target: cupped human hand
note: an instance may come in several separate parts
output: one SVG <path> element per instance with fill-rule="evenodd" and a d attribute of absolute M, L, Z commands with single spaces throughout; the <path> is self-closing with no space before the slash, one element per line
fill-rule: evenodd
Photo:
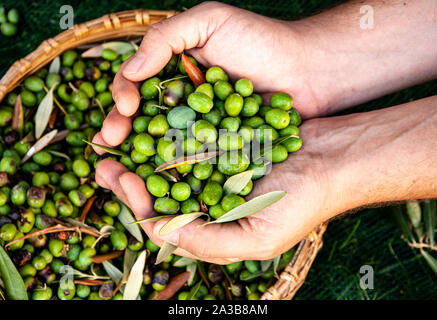
<path fill-rule="evenodd" d="M 312 92 L 300 75 L 305 74 L 301 55 L 305 51 L 301 47 L 297 33 L 293 31 L 292 23 L 269 18 L 244 10 L 223 4 L 212 2 L 207 2 L 161 22 L 151 26 L 147 32 L 137 53 L 122 65 L 114 80 L 113 95 L 116 106 L 106 119 L 101 132 L 94 137 L 94 142 L 109 146 L 119 145 L 131 132 L 131 116 L 137 111 L 141 99 L 138 89 L 138 83 L 158 73 L 168 62 L 172 55 L 185 51 L 206 67 L 216 65 L 222 67 L 232 79 L 247 78 L 251 80 L 257 93 L 266 94 L 282 91 L 290 93 L 293 97 L 295 106 L 304 118 L 318 114 L 316 109 Z M 96 149 L 100 153 L 104 152 L 100 149 Z"/>
<path fill-rule="evenodd" d="M 156 222 L 142 222 L 141 226 L 153 242 L 161 246 L 164 240 L 178 246 L 176 254 L 220 264 L 225 264 L 242 260 L 264 260 L 272 258 L 288 250 L 319 224 L 344 210 L 343 203 L 334 201 L 326 209 L 327 199 L 334 199 L 343 192 L 336 189 L 336 182 L 345 180 L 335 178 L 337 166 L 331 165 L 337 155 L 335 151 L 328 148 L 323 132 L 329 132 L 329 126 L 320 127 L 321 120 L 310 120 L 301 125 L 301 135 L 305 146 L 282 163 L 273 165 L 271 172 L 256 182 L 250 198 L 272 191 L 283 190 L 287 192 L 286 196 L 273 205 L 253 215 L 235 222 L 197 227 L 205 221 L 199 219 L 165 237 L 159 235 L 160 228 L 171 218 L 163 218 Z M 130 207 L 138 220 L 154 216 L 153 200 L 146 188 L 143 180 L 116 161 L 105 159 L 98 164 L 96 180 L 102 187 L 110 189 L 124 202 Z"/>

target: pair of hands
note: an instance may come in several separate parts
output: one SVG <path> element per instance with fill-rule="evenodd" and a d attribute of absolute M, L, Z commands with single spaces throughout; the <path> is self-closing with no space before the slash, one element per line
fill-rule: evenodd
<path fill-rule="evenodd" d="M 287 22 L 272 19 L 226 5 L 215 3 L 204 3 L 176 16 L 151 26 L 144 38 L 138 52 L 121 67 L 114 80 L 113 95 L 116 105 L 107 117 L 100 132 L 94 137 L 93 142 L 108 146 L 118 146 L 131 132 L 132 117 L 139 107 L 140 99 L 137 83 L 158 73 L 173 55 L 185 51 L 206 67 L 217 65 L 223 68 L 230 76 L 232 80 L 243 77 L 253 80 L 255 91 L 264 94 L 265 99 L 273 92 L 281 91 L 290 93 L 294 98 L 294 104 L 305 119 L 321 116 L 372 97 L 365 91 L 374 92 L 369 76 L 363 80 L 359 68 L 348 58 L 339 62 L 328 45 L 324 46 L 323 33 L 323 14 L 315 24 L 311 18 L 300 22 Z M 300 129 L 304 145 L 302 149 L 283 163 L 273 166 L 272 172 L 255 184 L 251 197 L 275 190 L 284 190 L 288 192 L 284 199 L 257 214 L 233 223 L 211 225 L 201 228 L 196 228 L 202 221 L 196 221 L 166 237 L 158 236 L 159 229 L 170 219 L 143 223 L 142 227 L 154 243 L 161 245 L 164 240 L 178 246 L 176 254 L 220 264 L 225 264 L 241 260 L 263 260 L 272 258 L 284 252 L 294 245 L 316 226 L 342 212 L 374 201 L 367 195 L 359 195 L 356 191 L 362 186 L 356 180 L 361 178 L 362 168 L 350 164 L 358 161 L 360 148 L 356 143 L 370 119 L 363 116 L 350 116 L 339 118 L 316 119 L 305 121 Z M 100 162 L 97 168 L 96 180 L 99 185 L 112 191 L 131 208 L 138 220 L 153 216 L 153 202 L 142 179 L 117 162 L 107 159 Z M 379 93 L 389 92 L 406 84 L 394 81 Z M 376 117 L 385 125 L 392 114 L 386 113 Z M 345 41 L 332 32 L 331 37 L 340 47 Z M 355 67 L 357 71 L 353 76 L 345 75 Z M 363 53 L 363 60 L 373 58 L 367 53 Z M 356 93 L 357 86 L 362 88 L 364 92 Z M 376 130 L 368 138 L 379 134 Z M 103 150 L 96 148 L 96 152 L 103 154 Z M 337 12 L 338 17 L 345 13 Z"/>

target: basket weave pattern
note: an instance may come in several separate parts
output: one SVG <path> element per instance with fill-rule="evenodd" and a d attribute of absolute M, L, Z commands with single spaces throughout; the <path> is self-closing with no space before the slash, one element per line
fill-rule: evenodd
<path fill-rule="evenodd" d="M 149 26 L 175 15 L 177 11 L 162 11 L 138 9 L 109 14 L 97 19 L 77 25 L 70 29 L 61 33 L 55 37 L 45 41 L 34 51 L 14 63 L 0 81 L 0 103 L 7 94 L 20 84 L 22 80 L 47 64 L 64 51 L 86 44 L 101 42 L 105 40 L 125 39 L 144 35 Z M 318 227 L 302 240 L 292 261 L 279 276 L 277 281 L 260 299 L 265 300 L 284 300 L 291 299 L 304 282 L 310 268 L 319 250 L 322 246 L 322 236 L 326 229 L 326 224 Z"/>

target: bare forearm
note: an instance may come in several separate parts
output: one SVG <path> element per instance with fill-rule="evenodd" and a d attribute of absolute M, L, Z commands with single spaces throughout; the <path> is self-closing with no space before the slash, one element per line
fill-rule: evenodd
<path fill-rule="evenodd" d="M 319 114 L 328 114 L 372 99 L 437 77 L 437 64 L 435 58 L 437 54 L 437 0 L 394 0 L 384 1 L 372 0 L 370 1 L 353 1 L 318 15 L 292 24 L 304 43 L 304 52 L 306 64 L 306 85 L 313 91 Z M 370 22 L 363 17 L 367 14 L 359 10 L 364 6 L 370 6 L 374 14 L 374 28 L 364 30 L 359 24 Z"/>
<path fill-rule="evenodd" d="M 329 186 L 324 197 L 326 204 L 326 211 L 323 215 L 326 220 L 345 211 L 370 204 L 414 199 L 433 198 L 437 197 L 437 96 L 399 106 L 371 112 L 338 117 L 310 120 L 302 128 L 303 139 L 307 142 L 302 151 L 306 163 L 311 163 L 311 170 L 317 170 Z M 294 163 L 300 158 L 297 154 Z"/>

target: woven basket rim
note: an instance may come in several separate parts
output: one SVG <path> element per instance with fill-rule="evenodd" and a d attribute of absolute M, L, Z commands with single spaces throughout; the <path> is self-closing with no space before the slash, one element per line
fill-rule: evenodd
<path fill-rule="evenodd" d="M 6 95 L 18 86 L 24 78 L 43 67 L 56 57 L 66 50 L 74 48 L 84 44 L 95 43 L 135 36 L 142 36 L 150 25 L 171 17 L 177 15 L 178 11 L 137 9 L 111 13 L 90 21 L 76 25 L 52 38 L 43 41 L 38 48 L 14 63 L 0 80 L 0 103 Z M 261 300 L 287 300 L 292 298 L 304 282 L 311 266 L 318 252 L 323 244 L 322 236 L 326 229 L 328 223 L 324 223 L 316 228 L 300 242 L 297 250 L 292 260 L 280 274 L 277 281 L 262 295 Z"/>

